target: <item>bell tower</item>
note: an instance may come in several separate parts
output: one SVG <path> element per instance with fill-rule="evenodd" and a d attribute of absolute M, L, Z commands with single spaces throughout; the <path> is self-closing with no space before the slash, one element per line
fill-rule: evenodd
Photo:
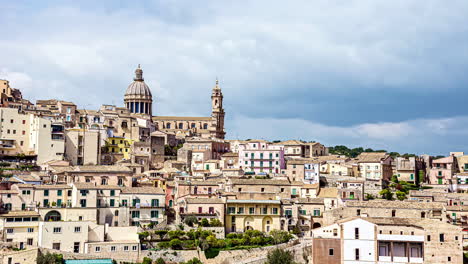
<path fill-rule="evenodd" d="M 212 91 L 211 100 L 212 98 L 212 125 L 210 131 L 211 129 L 211 137 L 222 139 L 225 139 L 224 122 L 225 113 L 223 107 L 223 95 L 220 87 L 219 86 L 219 82 L 217 78 L 216 80 L 216 84 Z"/>

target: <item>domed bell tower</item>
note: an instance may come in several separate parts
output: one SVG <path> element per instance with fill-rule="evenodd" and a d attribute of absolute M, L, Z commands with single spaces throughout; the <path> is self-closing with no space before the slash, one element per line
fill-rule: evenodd
<path fill-rule="evenodd" d="M 212 97 L 211 95 L 212 103 L 212 118 L 211 137 L 222 139 L 225 139 L 224 122 L 225 113 L 223 107 L 223 96 L 219 83 L 218 79 L 217 78 L 216 83 L 216 84 L 212 91 Z"/>

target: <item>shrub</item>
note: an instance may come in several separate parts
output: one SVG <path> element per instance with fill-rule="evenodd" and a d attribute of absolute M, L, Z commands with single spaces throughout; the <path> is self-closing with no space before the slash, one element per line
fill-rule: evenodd
<path fill-rule="evenodd" d="M 275 243 L 276 244 L 284 243 L 287 242 L 292 239 L 292 235 L 286 231 L 278 230 L 273 230 L 270 232 L 270 236 Z"/>
<path fill-rule="evenodd" d="M 194 216 L 188 216 L 184 219 L 184 223 L 189 226 L 192 227 L 196 224 L 198 224 L 198 219 Z"/>
<path fill-rule="evenodd" d="M 238 238 L 238 234 L 234 233 L 230 233 L 226 235 L 226 238 L 230 239 L 234 239 Z M 243 235 L 241 234 L 240 234 L 241 236 Z"/>
<path fill-rule="evenodd" d="M 169 239 L 181 238 L 182 237 L 185 235 L 185 232 L 181 230 L 176 230 L 174 231 L 169 231 L 168 233 Z"/>
<path fill-rule="evenodd" d="M 222 227 L 223 225 L 219 219 L 213 218 L 212 218 L 209 223 L 210 226 L 213 227 Z"/>
<path fill-rule="evenodd" d="M 209 227 L 210 226 L 209 221 L 205 218 L 203 218 L 200 223 L 201 226 L 205 227 Z"/>
<path fill-rule="evenodd" d="M 166 264 L 165 260 L 163 258 L 159 257 L 155 262 L 155 264 Z"/>
<path fill-rule="evenodd" d="M 152 264 L 152 259 L 147 257 L 144 257 L 143 260 L 142 264 Z"/>
<path fill-rule="evenodd" d="M 170 246 L 169 242 L 165 241 L 166 242 L 159 242 L 158 244 L 158 248 L 163 249 L 171 248 L 170 247 Z"/>
<path fill-rule="evenodd" d="M 293 255 L 291 252 L 276 248 L 268 253 L 267 258 L 266 264 L 295 264 Z"/>
<path fill-rule="evenodd" d="M 165 237 L 164 236 L 169 232 L 166 230 L 158 230 L 154 232 L 157 236 L 158 235 L 161 240 Z"/>
<path fill-rule="evenodd" d="M 393 193 L 388 189 L 384 189 L 379 192 L 379 193 L 382 197 L 383 199 L 392 200 L 393 200 Z"/>
<path fill-rule="evenodd" d="M 54 254 L 48 253 L 46 254 L 39 254 L 37 258 L 36 263 L 41 264 L 60 264 L 64 263 L 63 256 L 64 255 L 58 254 Z"/>
<path fill-rule="evenodd" d="M 367 193 L 365 196 L 366 199 L 369 200 L 374 200 L 375 198 L 375 196 L 371 194 Z"/>
<path fill-rule="evenodd" d="M 182 262 L 181 264 L 203 264 L 198 258 L 194 257 L 194 258 L 186 262 Z"/>
<path fill-rule="evenodd" d="M 179 239 L 173 239 L 169 242 L 169 247 L 170 245 L 171 249 L 178 250 L 183 249 L 182 246 L 182 241 Z"/>
<path fill-rule="evenodd" d="M 396 194 L 398 200 L 402 201 L 406 199 L 406 193 L 401 191 L 397 191 Z"/>

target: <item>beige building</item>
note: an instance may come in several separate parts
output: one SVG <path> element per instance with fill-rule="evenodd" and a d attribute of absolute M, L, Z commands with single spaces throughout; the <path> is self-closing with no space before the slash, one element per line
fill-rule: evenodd
<path fill-rule="evenodd" d="M 65 147 L 65 155 L 66 159 L 70 161 L 71 165 L 96 165 L 100 164 L 101 139 L 101 135 L 99 130 L 76 129 L 69 129 L 65 131 L 66 142 Z"/>
<path fill-rule="evenodd" d="M 0 215 L 1 242 L 13 242 L 17 244 L 19 248 L 23 249 L 26 248 L 37 247 L 38 243 L 38 239 L 39 223 L 40 217 L 38 213 L 34 211 L 11 211 L 7 213 Z"/>
<path fill-rule="evenodd" d="M 183 222 L 186 216 L 194 216 L 200 220 L 204 218 L 211 219 L 219 219 L 224 224 L 225 208 L 225 200 L 218 198 L 207 198 L 195 197 L 191 198 L 187 197 L 187 198 L 180 199 L 176 207 L 177 217 L 177 222 Z"/>
<path fill-rule="evenodd" d="M 277 200 L 248 200 L 228 199 L 226 204 L 227 208 L 225 224 L 226 232 L 244 232 L 247 230 L 257 230 L 268 233 L 273 230 L 280 230 L 281 226 L 280 223 L 281 201 Z"/>

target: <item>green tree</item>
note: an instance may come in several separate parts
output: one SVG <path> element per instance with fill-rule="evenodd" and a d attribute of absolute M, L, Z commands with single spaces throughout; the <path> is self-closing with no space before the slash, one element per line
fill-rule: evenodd
<path fill-rule="evenodd" d="M 208 219 L 204 218 L 203 218 L 200 223 L 201 226 L 205 227 L 209 227 L 210 225 Z"/>
<path fill-rule="evenodd" d="M 379 193 L 382 197 L 383 199 L 392 200 L 393 200 L 393 193 L 388 189 L 384 189 L 379 192 Z"/>
<path fill-rule="evenodd" d="M 169 242 L 169 246 L 173 249 L 176 250 L 181 250 L 182 248 L 182 241 L 179 239 L 173 239 Z"/>
<path fill-rule="evenodd" d="M 165 260 L 163 258 L 159 257 L 155 262 L 155 264 L 166 264 Z"/>
<path fill-rule="evenodd" d="M 59 254 L 54 254 L 50 253 L 42 254 L 40 253 L 37 258 L 36 262 L 39 264 L 64 264 L 63 255 Z"/>
<path fill-rule="evenodd" d="M 296 264 L 296 262 L 294 262 L 294 257 L 292 253 L 288 251 L 286 251 L 278 248 L 273 250 L 268 253 L 267 258 L 266 264 Z"/>
<path fill-rule="evenodd" d="M 182 262 L 181 264 L 203 264 L 198 258 L 194 257 L 194 258 L 186 262 Z"/>
<path fill-rule="evenodd" d="M 406 193 L 402 191 L 397 191 L 396 194 L 397 199 L 401 201 L 405 200 L 406 198 Z"/>
<path fill-rule="evenodd" d="M 194 216 L 188 216 L 184 219 L 184 223 L 189 226 L 192 227 L 196 224 L 198 224 L 198 219 Z"/>
<path fill-rule="evenodd" d="M 398 183 L 399 182 L 398 177 L 397 175 L 393 175 L 391 178 L 391 182 L 396 183 Z"/>
<path fill-rule="evenodd" d="M 425 182 L 425 174 L 423 170 L 419 170 L 418 173 L 418 180 L 417 185 L 419 186 L 423 183 Z"/>
<path fill-rule="evenodd" d="M 210 220 L 209 226 L 210 225 L 212 227 L 222 227 L 223 225 L 219 219 L 213 218 L 211 219 Z"/>
<path fill-rule="evenodd" d="M 280 230 L 272 230 L 269 234 L 272 238 L 275 244 L 285 243 L 291 240 L 292 236 L 289 232 Z"/>
<path fill-rule="evenodd" d="M 152 264 L 152 259 L 147 257 L 144 257 L 143 260 L 142 264 Z"/>

